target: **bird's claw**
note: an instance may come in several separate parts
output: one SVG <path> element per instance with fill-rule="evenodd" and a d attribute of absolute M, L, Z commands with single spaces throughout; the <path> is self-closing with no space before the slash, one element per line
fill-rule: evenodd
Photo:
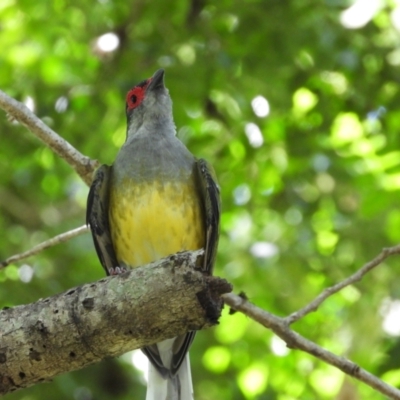
<path fill-rule="evenodd" d="M 118 275 L 123 273 L 127 271 L 126 267 L 117 266 L 115 267 L 108 268 L 109 275 Z"/>

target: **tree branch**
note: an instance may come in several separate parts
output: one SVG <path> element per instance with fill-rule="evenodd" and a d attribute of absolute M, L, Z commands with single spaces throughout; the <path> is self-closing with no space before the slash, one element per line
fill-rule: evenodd
<path fill-rule="evenodd" d="M 271 330 L 285 342 L 289 348 L 302 350 L 321 360 L 326 362 L 336 367 L 345 373 L 365 383 L 376 390 L 396 400 L 400 400 L 400 391 L 384 382 L 346 358 L 338 356 L 310 341 L 291 329 L 290 325 L 314 311 L 329 297 L 343 288 L 360 280 L 370 271 L 391 255 L 400 254 L 400 244 L 392 247 L 383 249 L 379 255 L 359 269 L 358 271 L 344 280 L 326 289 L 322 292 L 311 302 L 301 309 L 284 318 L 276 316 L 261 309 L 249 302 L 246 298 L 232 294 L 226 294 L 222 296 L 225 302 L 235 310 L 242 312 L 248 316 Z"/>
<path fill-rule="evenodd" d="M 85 225 L 74 229 L 63 233 L 58 235 L 43 242 L 22 253 L 16 254 L 9 257 L 5 260 L 0 263 L 0 270 L 4 268 L 12 263 L 17 262 L 37 254 L 42 251 L 48 248 L 53 246 L 64 242 L 84 233 L 89 232 L 89 228 Z"/>
<path fill-rule="evenodd" d="M 44 143 L 58 155 L 66 161 L 75 170 L 85 183 L 90 184 L 92 180 L 93 171 L 98 167 L 99 163 L 83 155 L 69 143 L 50 128 L 23 104 L 12 98 L 0 90 L 0 107 L 16 120 L 25 126 L 33 133 Z"/>
<path fill-rule="evenodd" d="M 343 288 L 361 280 L 363 276 L 377 266 L 388 257 L 395 254 L 400 254 L 400 244 L 389 248 L 384 248 L 378 256 L 366 264 L 353 274 L 346 279 L 332 286 L 325 289 L 311 302 L 301 309 L 289 315 L 286 319 L 288 324 L 292 324 L 310 313 L 316 311 L 321 304 L 329 297 Z"/>
<path fill-rule="evenodd" d="M 18 306 L 0 311 L 0 395 L 47 380 L 61 373 L 81 368 L 107 357 L 117 356 L 129 351 L 193 330 L 204 329 L 217 323 L 223 305 L 220 295 L 231 291 L 231 286 L 223 279 L 206 276 L 195 270 L 196 260 L 204 252 L 198 251 L 177 254 L 161 261 L 131 270 L 120 275 L 105 278 L 95 282 L 71 289 L 64 293 L 27 305 Z"/>
<path fill-rule="evenodd" d="M 345 373 L 365 383 L 371 387 L 392 399 L 400 400 L 400 391 L 384 382 L 377 377 L 363 369 L 356 364 L 345 358 L 334 354 L 307 339 L 291 329 L 287 319 L 276 316 L 257 307 L 242 297 L 229 293 L 222 296 L 224 302 L 235 310 L 239 311 L 251 318 L 272 331 L 283 340 L 284 340 L 289 348 L 302 350 L 327 363 L 336 367 Z"/>
<path fill-rule="evenodd" d="M 0 311 L 0 326 L 4 329 L 0 338 L 0 394 L 46 380 L 58 374 L 100 361 L 103 357 L 119 355 L 129 350 L 162 340 L 190 330 L 195 330 L 210 326 L 217 321 L 222 305 L 219 296 L 230 291 L 231 287 L 227 282 L 218 278 L 206 277 L 193 270 L 196 259 L 203 251 L 176 254 L 167 259 L 139 268 L 115 277 L 105 278 L 97 282 L 83 286 L 33 304 Z M 301 310 L 313 310 L 313 305 L 317 303 L 316 308 L 328 297 L 342 288 L 360 279 L 369 271 L 391 255 L 400 253 L 400 245 L 383 250 L 381 254 L 347 279 L 333 286 L 335 292 L 327 290 L 328 295 L 320 295 L 306 307 L 284 318 L 276 316 L 257 307 L 242 297 L 229 293 L 222 296 L 223 300 L 234 309 L 243 313 L 269 329 L 286 342 L 289 348 L 302 350 L 350 375 L 393 399 L 400 399 L 400 391 L 389 385 L 351 361 L 332 353 L 302 336 L 290 328 L 293 314 L 302 313 L 297 320 L 308 314 Z"/>

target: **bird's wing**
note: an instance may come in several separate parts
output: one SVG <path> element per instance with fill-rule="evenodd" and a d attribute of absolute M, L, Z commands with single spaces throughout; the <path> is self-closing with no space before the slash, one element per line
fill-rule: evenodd
<path fill-rule="evenodd" d="M 113 271 L 118 265 L 117 260 L 112 242 L 109 225 L 108 213 L 109 201 L 109 185 L 112 167 L 103 164 L 96 172 L 94 179 L 90 188 L 87 203 L 86 223 L 90 227 L 96 251 L 102 265 L 109 276 L 109 271 Z"/>
<path fill-rule="evenodd" d="M 216 255 L 219 236 L 220 213 L 221 205 L 219 188 L 216 179 L 215 173 L 212 166 L 203 159 L 199 159 L 196 163 L 197 171 L 197 180 L 199 185 L 201 198 L 202 198 L 205 221 L 206 240 L 205 245 L 205 251 L 203 269 L 207 274 L 212 274 L 214 264 Z"/>

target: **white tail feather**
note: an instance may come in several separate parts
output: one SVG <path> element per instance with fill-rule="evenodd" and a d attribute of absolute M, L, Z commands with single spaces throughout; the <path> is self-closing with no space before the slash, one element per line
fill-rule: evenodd
<path fill-rule="evenodd" d="M 149 361 L 149 367 L 146 400 L 193 400 L 193 391 L 190 366 L 189 354 L 187 353 L 177 373 L 174 377 L 165 379 L 161 376 L 153 365 Z M 170 360 L 172 356 L 172 346 L 173 340 L 168 340 L 158 344 L 159 351 L 164 364 L 168 365 L 165 361 Z"/>

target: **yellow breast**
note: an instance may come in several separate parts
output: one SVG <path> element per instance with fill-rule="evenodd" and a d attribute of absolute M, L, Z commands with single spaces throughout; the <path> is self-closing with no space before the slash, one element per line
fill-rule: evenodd
<path fill-rule="evenodd" d="M 127 180 L 116 187 L 112 187 L 110 194 L 109 219 L 112 239 L 118 261 L 130 267 L 140 266 L 183 250 L 195 250 L 204 247 L 205 238 L 203 216 L 198 196 L 193 182 L 156 182 L 135 184 Z"/>

